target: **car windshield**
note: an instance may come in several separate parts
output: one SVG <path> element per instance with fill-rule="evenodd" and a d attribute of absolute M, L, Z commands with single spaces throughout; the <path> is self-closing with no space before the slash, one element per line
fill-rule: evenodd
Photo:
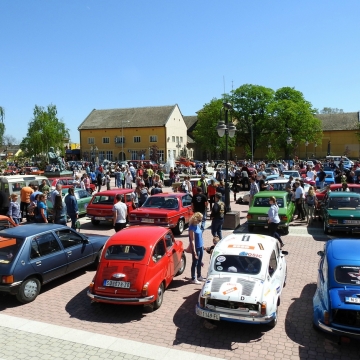
<path fill-rule="evenodd" d="M 214 270 L 220 272 L 233 273 L 248 274 L 255 275 L 260 273 L 262 263 L 260 259 L 252 256 L 257 255 L 249 253 L 243 252 L 238 255 L 220 255 L 215 259 L 214 264 Z"/>
<path fill-rule="evenodd" d="M 0 236 L 0 264 L 8 264 L 12 262 L 16 257 L 24 241 L 24 239 L 23 238 L 19 238 L 7 237 Z"/>
<path fill-rule="evenodd" d="M 133 245 L 122 245 L 118 244 L 116 245 L 112 245 L 108 247 L 105 253 L 105 259 L 110 260 L 124 260 L 139 261 L 143 259 L 145 254 L 145 249 L 143 246 Z"/>
<path fill-rule="evenodd" d="M 284 171 L 283 174 L 288 176 L 299 177 L 299 173 L 296 171 Z"/>
<path fill-rule="evenodd" d="M 347 209 L 356 210 L 360 210 L 359 198 L 351 197 L 333 197 L 335 198 L 331 198 L 329 202 L 328 209 L 347 210 Z"/>
<path fill-rule="evenodd" d="M 166 197 L 159 197 L 153 196 L 155 197 L 149 197 L 145 202 L 142 207 L 143 208 L 156 208 L 173 209 L 177 209 L 178 207 L 178 201 L 176 198 Z"/>
<path fill-rule="evenodd" d="M 349 266 L 343 265 L 335 268 L 335 280 L 339 283 L 343 284 L 356 285 L 360 285 L 360 266 Z"/>
<path fill-rule="evenodd" d="M 269 201 L 269 197 L 256 197 L 253 206 L 258 207 L 270 207 Z M 276 198 L 277 204 L 279 208 L 283 208 L 284 206 L 284 199 L 282 198 Z"/>
<path fill-rule="evenodd" d="M 92 203 L 95 204 L 105 204 L 109 205 L 110 204 L 112 205 L 114 202 L 114 196 L 104 195 L 100 195 L 98 196 L 94 196 Z"/>

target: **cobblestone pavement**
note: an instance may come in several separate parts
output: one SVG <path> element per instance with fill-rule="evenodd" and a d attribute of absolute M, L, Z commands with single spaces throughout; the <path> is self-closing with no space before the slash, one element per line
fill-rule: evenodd
<path fill-rule="evenodd" d="M 360 344 L 354 343 L 338 345 L 337 340 L 314 330 L 312 326 L 312 297 L 315 291 L 317 276 L 318 252 L 329 237 L 322 233 L 320 223 L 316 222 L 310 226 L 295 221 L 290 228 L 290 234 L 283 237 L 288 253 L 288 278 L 287 285 L 282 294 L 278 325 L 273 329 L 269 329 L 264 325 L 248 325 L 224 322 L 213 326 L 205 320 L 196 316 L 194 310 L 200 287 L 189 283 L 191 258 L 187 253 L 187 267 L 183 275 L 175 279 L 165 293 L 163 304 L 159 310 L 145 314 L 140 306 L 92 305 L 86 295 L 87 288 L 94 274 L 93 270 L 88 268 L 69 275 L 44 286 L 38 298 L 32 303 L 25 305 L 19 305 L 14 297 L 6 296 L 0 297 L 0 308 L 1 314 L 37 321 L 119 338 L 126 339 L 192 353 L 231 359 L 360 359 Z M 89 233 L 114 234 L 114 230 L 104 223 L 95 228 L 86 218 L 82 218 L 82 232 Z M 231 203 L 232 210 L 241 210 L 241 226 L 236 232 L 247 232 L 246 215 L 248 206 Z M 206 245 L 210 245 L 212 238 L 209 229 L 205 229 L 204 236 Z M 179 238 L 187 245 L 188 235 L 186 230 Z M 208 259 L 206 257 L 203 274 L 206 277 Z M 232 230 L 224 230 L 224 236 L 230 234 Z"/>

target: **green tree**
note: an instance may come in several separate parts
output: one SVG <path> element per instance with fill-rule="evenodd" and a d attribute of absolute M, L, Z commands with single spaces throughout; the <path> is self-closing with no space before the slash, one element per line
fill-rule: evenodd
<path fill-rule="evenodd" d="M 237 145 L 243 146 L 251 151 L 256 152 L 256 149 L 265 144 L 267 145 L 268 135 L 265 130 L 270 115 L 268 109 L 274 98 L 274 92 L 272 89 L 257 85 L 245 84 L 231 92 L 230 99 L 234 109 L 234 116 L 236 119 L 236 125 L 237 129 L 236 138 Z"/>
<path fill-rule="evenodd" d="M 20 145 L 21 150 L 25 153 L 26 156 L 32 156 L 47 155 L 49 148 L 54 147 L 55 151 L 60 151 L 63 156 L 64 150 L 64 141 L 69 138 L 69 131 L 61 120 L 58 119 L 57 114 L 57 110 L 55 105 L 49 104 L 46 109 L 43 107 L 35 105 L 33 115 L 33 119 L 29 122 L 28 127 L 27 135 L 22 141 Z"/>
<path fill-rule="evenodd" d="M 322 133 L 321 121 L 315 117 L 316 110 L 312 107 L 311 103 L 306 100 L 301 92 L 289 87 L 284 87 L 276 90 L 274 100 L 269 106 L 269 110 L 271 115 L 268 122 L 264 124 L 266 130 L 272 137 L 275 147 L 284 150 L 285 159 L 289 158 L 292 149 L 302 143 L 309 142 L 314 142 L 321 143 Z M 290 137 L 292 141 L 289 145 L 287 141 Z"/>
<path fill-rule="evenodd" d="M 218 123 L 220 120 L 224 121 L 224 113 L 222 112 L 223 100 L 214 98 L 208 103 L 204 105 L 202 109 L 198 113 L 198 119 L 197 124 L 193 132 L 194 139 L 197 145 L 213 159 L 221 152 L 225 152 L 225 136 L 220 138 L 216 130 Z M 235 149 L 235 137 L 233 138 L 229 138 L 228 147 L 229 153 Z M 228 122 L 232 121 L 230 110 L 228 116 Z"/>
<path fill-rule="evenodd" d="M 4 122 L 5 116 L 5 110 L 4 108 L 0 106 L 0 145 L 4 144 L 3 143 L 3 138 L 5 131 L 5 126 Z"/>
<path fill-rule="evenodd" d="M 320 112 L 322 114 L 329 114 L 344 113 L 343 109 L 333 108 L 328 107 L 324 107 Z"/>

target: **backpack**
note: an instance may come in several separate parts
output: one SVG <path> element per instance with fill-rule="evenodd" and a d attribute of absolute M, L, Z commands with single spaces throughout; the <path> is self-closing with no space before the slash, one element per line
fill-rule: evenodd
<path fill-rule="evenodd" d="M 315 204 L 315 197 L 310 195 L 307 195 L 306 202 L 308 206 L 314 206 Z"/>
<path fill-rule="evenodd" d="M 225 213 L 226 215 L 226 210 L 224 202 L 220 201 L 218 202 L 219 208 L 219 216 L 220 218 L 224 218 Z"/>
<path fill-rule="evenodd" d="M 148 190 L 144 188 L 144 190 L 143 188 L 140 192 L 140 199 L 139 199 L 142 204 L 145 202 L 149 195 L 147 191 Z"/>

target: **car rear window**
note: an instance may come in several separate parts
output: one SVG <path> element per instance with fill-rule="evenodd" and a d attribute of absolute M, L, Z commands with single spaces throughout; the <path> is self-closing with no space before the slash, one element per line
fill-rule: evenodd
<path fill-rule="evenodd" d="M 360 210 L 359 198 L 347 197 L 334 197 L 336 198 L 331 198 L 329 202 L 328 209 L 346 210 L 351 209 L 356 210 Z"/>
<path fill-rule="evenodd" d="M 16 257 L 24 241 L 24 239 L 23 238 L 19 238 L 7 237 L 0 236 L 0 264 L 8 264 L 12 262 Z"/>
<path fill-rule="evenodd" d="M 257 254 L 253 254 L 244 252 L 244 255 L 220 255 L 215 259 L 214 264 L 214 270 L 219 272 L 249 274 L 255 275 L 259 273 L 261 269 L 262 262 L 259 258 L 253 257 Z"/>
<path fill-rule="evenodd" d="M 344 266 L 339 266 L 335 268 L 335 280 L 339 283 L 343 284 L 356 285 L 360 285 L 360 266 L 352 266 L 342 265 Z"/>
<path fill-rule="evenodd" d="M 157 197 L 153 196 L 155 197 L 149 197 L 145 202 L 142 207 L 145 208 L 156 208 L 173 209 L 177 209 L 178 207 L 178 201 L 176 198 L 166 197 Z"/>
<path fill-rule="evenodd" d="M 114 196 L 102 195 L 98 195 L 100 196 L 94 196 L 92 203 L 95 204 L 102 204 L 113 205 L 114 201 Z"/>
<path fill-rule="evenodd" d="M 145 254 L 145 248 L 141 246 L 135 245 L 122 245 L 118 244 L 120 245 L 112 245 L 107 248 L 105 254 L 105 259 L 110 260 L 124 260 L 139 261 L 143 259 Z"/>
<path fill-rule="evenodd" d="M 269 197 L 257 197 L 259 198 L 255 198 L 254 206 L 257 207 L 270 207 L 269 201 Z M 276 198 L 277 204 L 279 208 L 283 208 L 284 206 L 284 202 L 283 198 Z"/>

